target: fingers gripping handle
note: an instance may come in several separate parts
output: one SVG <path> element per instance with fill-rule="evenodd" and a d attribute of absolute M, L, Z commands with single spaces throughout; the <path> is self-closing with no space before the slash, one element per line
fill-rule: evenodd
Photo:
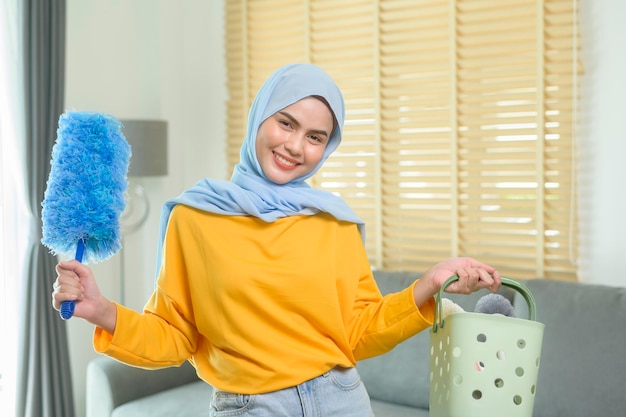
<path fill-rule="evenodd" d="M 75 307 L 76 301 L 74 300 L 69 300 L 67 301 L 63 301 L 59 312 L 62 319 L 66 320 L 70 319 L 73 315 Z M 85 248 L 85 243 L 82 239 L 78 241 L 78 243 L 75 258 L 77 261 L 82 262 L 82 260 Z"/>
<path fill-rule="evenodd" d="M 529 316 L 527 320 L 536 321 L 536 303 L 532 294 L 525 285 L 513 279 L 505 277 L 501 277 L 502 285 L 506 286 L 515 290 L 521 294 L 525 300 L 528 306 L 528 310 Z M 446 287 L 459 279 L 458 275 L 453 275 L 447 279 L 440 289 L 436 296 L 436 304 L 434 321 L 433 326 L 433 331 L 436 332 L 438 328 L 442 328 L 444 325 L 444 321 L 442 315 L 442 304 L 441 300 L 443 296 L 443 293 Z"/>

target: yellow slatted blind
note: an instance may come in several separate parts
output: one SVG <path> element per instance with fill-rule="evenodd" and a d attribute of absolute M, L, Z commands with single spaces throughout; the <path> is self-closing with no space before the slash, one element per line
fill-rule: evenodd
<path fill-rule="evenodd" d="M 230 172 L 239 158 L 239 149 L 245 136 L 247 125 L 246 121 L 249 107 L 247 86 L 248 72 L 246 55 L 247 44 L 246 40 L 247 36 L 246 25 L 247 15 L 245 11 L 245 1 L 225 1 L 225 24 L 225 50 L 226 66 L 228 75 L 227 80 L 228 97 L 227 102 L 227 139 L 226 154 Z"/>
<path fill-rule="evenodd" d="M 311 9 L 309 17 L 311 22 L 311 62 L 319 65 L 329 72 L 344 94 L 346 110 L 346 119 L 342 144 L 328 160 L 324 167 L 313 180 L 313 185 L 330 190 L 342 196 L 367 224 L 367 233 L 366 248 L 371 255 L 375 254 L 379 223 L 377 219 L 377 209 L 379 205 L 376 183 L 378 177 L 378 149 L 379 143 L 378 124 L 380 119 L 377 107 L 377 95 L 378 75 L 375 57 L 377 49 L 376 13 L 375 0 L 347 0 L 341 3 L 334 0 L 310 1 Z"/>
<path fill-rule="evenodd" d="M 391 269 L 413 269 L 423 271 L 434 262 L 451 256 L 455 246 L 453 240 L 454 184 L 453 179 L 455 160 L 451 146 L 453 134 L 451 57 L 450 46 L 453 39 L 449 26 L 451 16 L 448 2 L 430 0 L 417 4 L 405 1 L 381 1 L 380 16 L 381 41 L 380 46 L 382 122 L 382 153 L 383 241 L 383 267 Z"/>
<path fill-rule="evenodd" d="M 459 1 L 457 11 L 458 53 L 457 64 L 457 99 L 459 174 L 459 241 L 461 253 L 490 261 L 515 272 L 515 276 L 534 275 L 538 268 L 536 255 L 544 234 L 536 232 L 542 227 L 543 186 L 544 166 L 537 163 L 543 159 L 543 65 L 541 15 L 536 12 L 535 0 L 509 2 L 489 2 Z"/>
<path fill-rule="evenodd" d="M 518 278 L 543 277 L 576 280 L 576 269 L 572 261 L 576 254 L 574 149 L 576 84 L 577 28 L 574 0 L 420 0 L 239 0 L 226 2 L 226 48 L 229 84 L 228 121 L 228 157 L 231 168 L 238 160 L 238 150 L 245 133 L 248 108 L 262 82 L 275 68 L 290 62 L 312 62 L 326 69 L 342 89 L 346 104 L 346 125 L 342 144 L 311 183 L 341 195 L 367 223 L 367 250 L 374 267 L 420 271 L 449 256 L 472 256 L 496 266 L 503 274 Z"/>

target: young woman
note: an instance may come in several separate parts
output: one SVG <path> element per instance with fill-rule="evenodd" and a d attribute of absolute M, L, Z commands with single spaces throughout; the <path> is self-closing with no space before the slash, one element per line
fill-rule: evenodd
<path fill-rule="evenodd" d="M 75 261 L 59 263 L 53 294 L 53 306 L 58 310 L 62 301 L 77 300 L 74 315 L 95 324 L 94 349 L 131 365 L 152 368 L 176 366 L 189 359 L 200 377 L 216 389 L 208 404 L 211 416 L 286 417 L 300 416 L 357 417 L 373 416 L 367 393 L 356 370 L 356 361 L 384 353 L 432 324 L 434 309 L 434 296 L 447 278 L 456 273 L 461 278 L 447 288 L 447 292 L 468 293 L 484 288 L 496 291 L 500 285 L 499 273 L 491 267 L 470 258 L 453 258 L 435 265 L 405 290 L 382 297 L 376 285 L 364 248 L 364 225 L 342 199 L 328 192 L 312 188 L 304 181 L 316 172 L 341 141 L 344 118 L 343 98 L 337 86 L 323 70 L 311 64 L 293 64 L 278 69 L 262 86 L 250 109 L 247 135 L 242 146 L 240 160 L 230 181 L 203 180 L 163 207 L 156 288 L 141 315 L 103 297 L 89 268 Z"/>

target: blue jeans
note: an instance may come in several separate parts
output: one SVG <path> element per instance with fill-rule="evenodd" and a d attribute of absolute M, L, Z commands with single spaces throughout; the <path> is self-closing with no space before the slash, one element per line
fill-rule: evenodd
<path fill-rule="evenodd" d="M 361 380 L 356 368 L 346 368 L 336 367 L 322 375 L 293 387 L 263 394 L 247 395 L 215 390 L 211 399 L 210 412 L 210 417 L 345 417 L 373 417 L 369 396 Z"/>

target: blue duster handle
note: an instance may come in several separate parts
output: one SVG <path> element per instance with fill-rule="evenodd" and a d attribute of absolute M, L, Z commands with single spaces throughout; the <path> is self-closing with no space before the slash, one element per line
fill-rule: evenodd
<path fill-rule="evenodd" d="M 66 320 L 70 319 L 73 315 L 76 303 L 75 299 L 70 301 L 63 301 L 59 312 L 62 319 Z M 82 262 L 85 247 L 85 243 L 83 239 L 78 240 L 77 248 L 75 258 L 77 261 Z"/>

